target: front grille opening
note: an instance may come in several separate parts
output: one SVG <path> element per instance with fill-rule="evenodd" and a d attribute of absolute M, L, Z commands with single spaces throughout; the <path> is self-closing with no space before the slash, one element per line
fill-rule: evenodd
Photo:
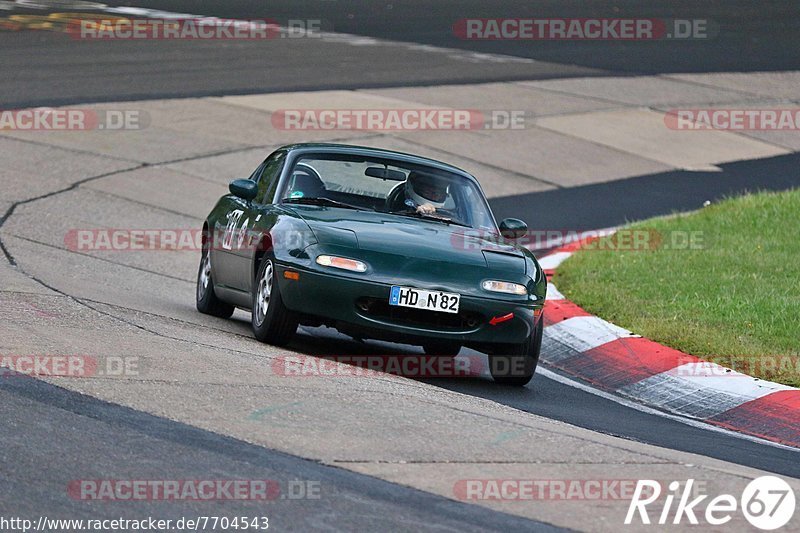
<path fill-rule="evenodd" d="M 460 311 L 458 314 L 396 306 L 390 306 L 386 299 L 363 297 L 358 299 L 355 303 L 358 313 L 368 317 L 400 325 L 419 326 L 436 329 L 458 331 L 466 331 L 475 329 L 484 322 L 484 317 L 478 313 L 467 311 Z"/>

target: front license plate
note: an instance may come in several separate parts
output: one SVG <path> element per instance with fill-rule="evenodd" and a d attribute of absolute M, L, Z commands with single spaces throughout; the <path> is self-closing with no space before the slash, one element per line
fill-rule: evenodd
<path fill-rule="evenodd" d="M 395 306 L 399 306 L 458 314 L 460 299 L 460 294 L 424 290 L 406 287 L 393 286 L 390 293 L 389 304 Z"/>

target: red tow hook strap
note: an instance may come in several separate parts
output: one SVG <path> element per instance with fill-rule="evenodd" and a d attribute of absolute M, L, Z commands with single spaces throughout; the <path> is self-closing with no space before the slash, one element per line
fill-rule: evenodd
<path fill-rule="evenodd" d="M 502 316 L 498 316 L 494 317 L 489 321 L 490 325 L 494 326 L 500 323 L 505 322 L 514 318 L 514 314 L 513 312 Z"/>

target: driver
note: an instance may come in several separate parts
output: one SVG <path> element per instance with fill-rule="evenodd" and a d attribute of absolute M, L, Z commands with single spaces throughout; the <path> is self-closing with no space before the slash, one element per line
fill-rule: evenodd
<path fill-rule="evenodd" d="M 442 178 L 429 174 L 425 174 L 415 171 L 411 171 L 405 183 L 405 205 L 413 209 L 418 213 L 423 214 L 435 214 L 437 209 L 442 209 L 448 197 L 449 187 L 447 181 Z"/>

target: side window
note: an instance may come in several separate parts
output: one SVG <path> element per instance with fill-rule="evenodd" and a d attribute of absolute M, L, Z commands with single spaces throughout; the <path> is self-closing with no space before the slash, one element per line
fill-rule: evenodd
<path fill-rule="evenodd" d="M 266 163 L 266 161 L 263 161 L 257 168 L 249 177 L 248 179 L 252 181 L 256 181 L 257 182 L 261 174 Z"/>
<path fill-rule="evenodd" d="M 274 195 L 285 160 L 286 152 L 276 152 L 268 157 L 268 159 L 264 162 L 260 168 L 260 175 L 255 176 L 258 186 L 258 193 L 256 197 L 256 201 L 263 204 L 269 203 Z"/>

